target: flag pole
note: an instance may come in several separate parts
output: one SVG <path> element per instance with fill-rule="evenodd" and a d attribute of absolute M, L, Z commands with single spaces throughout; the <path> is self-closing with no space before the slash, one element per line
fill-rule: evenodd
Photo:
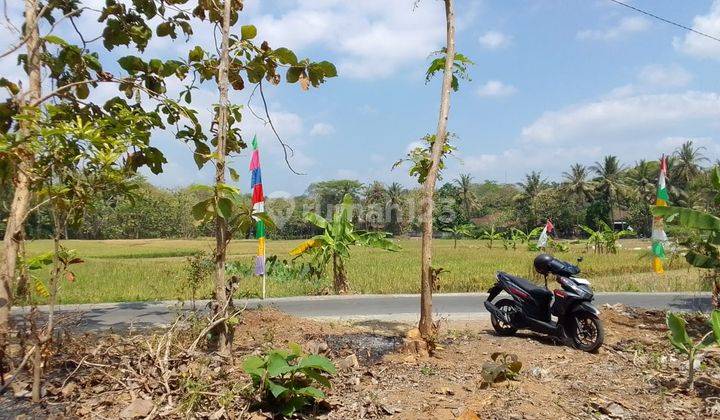
<path fill-rule="evenodd" d="M 266 270 L 263 270 L 262 279 L 262 300 L 265 300 L 266 298 Z M 263 260 L 265 260 L 265 254 L 263 254 Z"/>

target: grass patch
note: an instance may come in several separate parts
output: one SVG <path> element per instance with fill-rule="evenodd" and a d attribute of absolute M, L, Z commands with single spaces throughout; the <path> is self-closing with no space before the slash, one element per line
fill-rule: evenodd
<path fill-rule="evenodd" d="M 195 240 L 150 240 L 66 241 L 66 246 L 75 250 L 87 260 L 76 268 L 77 280 L 73 283 L 63 283 L 59 298 L 62 303 L 84 303 L 178 299 L 188 299 L 191 292 L 182 288 L 184 275 L 185 257 L 199 251 L 211 252 L 214 241 L 210 238 Z M 618 255 L 600 255 L 589 252 L 581 245 L 572 245 L 569 252 L 558 254 L 559 258 L 571 261 L 581 255 L 585 259 L 581 264 L 583 275 L 591 280 L 596 291 L 695 291 L 706 290 L 696 270 L 691 268 L 680 258 L 673 262 L 664 276 L 658 276 L 651 272 L 650 260 L 640 257 L 650 243 L 631 240 L 627 240 Z M 525 249 L 505 250 L 498 243 L 490 250 L 484 241 L 461 240 L 455 249 L 452 240 L 434 240 L 434 265 L 448 270 L 441 278 L 440 292 L 485 292 L 494 281 L 494 274 L 498 269 L 522 276 L 532 276 L 532 260 L 536 254 Z M 354 293 L 419 293 L 420 239 L 399 239 L 402 250 L 396 253 L 366 248 L 354 248 L 347 268 L 351 287 Z M 330 280 L 310 281 L 299 279 L 268 279 L 268 296 L 275 297 L 324 293 L 329 290 Z M 232 241 L 229 250 L 229 259 L 251 263 L 257 247 L 255 240 Z M 268 255 L 276 254 L 281 258 L 289 258 L 288 253 L 300 241 L 269 241 L 267 247 Z M 241 293 L 258 296 L 261 290 L 261 280 L 255 276 L 241 279 Z M 34 254 L 51 250 L 51 242 L 39 240 L 28 244 L 29 253 Z M 211 282 L 209 278 L 199 291 L 198 297 L 209 297 L 211 293 Z"/>

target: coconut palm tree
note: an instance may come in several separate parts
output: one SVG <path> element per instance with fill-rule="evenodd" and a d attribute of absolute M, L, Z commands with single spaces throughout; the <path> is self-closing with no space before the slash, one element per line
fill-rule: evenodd
<path fill-rule="evenodd" d="M 588 180 L 588 168 L 578 162 L 577 164 L 572 165 L 569 172 L 563 172 L 563 177 L 564 179 L 562 187 L 564 191 L 573 195 L 583 203 L 590 199 L 594 190 L 594 185 L 592 181 Z"/>
<path fill-rule="evenodd" d="M 522 191 L 515 197 L 515 201 L 524 202 L 529 202 L 537 196 L 539 192 L 543 190 L 547 185 L 546 181 L 542 177 L 540 172 L 532 171 L 531 173 L 525 175 L 525 182 L 521 182 L 517 184 Z"/>
<path fill-rule="evenodd" d="M 614 210 L 619 201 L 620 197 L 627 195 L 628 189 L 625 178 L 625 169 L 616 156 L 608 155 L 603 158 L 602 162 L 597 162 L 590 168 L 597 176 L 595 180 L 597 194 L 608 203 L 609 209 L 609 220 L 614 223 Z"/>
<path fill-rule="evenodd" d="M 388 228 L 393 234 L 399 234 L 401 229 L 400 222 L 400 217 L 401 217 L 404 206 L 405 208 L 407 191 L 402 185 L 394 181 L 387 189 L 386 202 L 386 215 L 389 223 Z"/>
<path fill-rule="evenodd" d="M 472 176 L 469 174 L 460 174 L 459 178 L 454 180 L 454 183 L 459 187 L 461 196 L 467 219 L 470 220 L 471 216 L 471 210 L 477 206 L 477 198 L 472 190 Z"/>
<path fill-rule="evenodd" d="M 650 204 L 654 199 L 656 192 L 656 182 L 659 170 L 658 162 L 642 159 L 637 161 L 634 167 L 627 171 L 627 178 L 630 184 L 638 193 L 639 198 L 645 203 Z"/>
<path fill-rule="evenodd" d="M 671 178 L 676 187 L 686 189 L 691 182 L 697 177 L 703 175 L 702 163 L 711 161 L 701 153 L 706 149 L 703 147 L 695 147 L 693 141 L 690 140 L 682 144 L 674 153 L 675 160 L 674 161 L 673 170 Z"/>

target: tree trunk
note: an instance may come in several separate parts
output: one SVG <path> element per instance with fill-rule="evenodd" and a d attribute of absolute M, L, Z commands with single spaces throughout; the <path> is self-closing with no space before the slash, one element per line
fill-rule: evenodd
<path fill-rule="evenodd" d="M 60 241 L 62 232 L 68 228 L 65 222 L 66 217 L 60 214 L 58 210 L 53 208 L 52 212 L 53 224 L 53 243 L 54 247 L 53 262 L 53 267 L 50 280 L 50 296 L 48 304 L 48 319 L 44 330 L 40 332 L 37 341 L 37 349 L 34 355 L 33 371 L 32 402 L 40 402 L 42 394 L 42 388 L 43 362 L 42 356 L 45 352 L 46 347 L 51 341 L 53 335 L 55 316 L 54 312 L 57 299 L 58 287 L 62 270 L 61 264 L 59 258 L 61 247 Z"/>
<path fill-rule="evenodd" d="M 12 304 L 12 287 L 15 275 L 19 243 L 23 239 L 22 235 L 24 223 L 27 214 L 30 197 L 30 173 L 33 163 L 33 154 L 25 147 L 21 145 L 18 151 L 19 161 L 14 176 L 14 194 L 7 220 L 3 244 L 2 265 L 0 272 L 0 342 L 5 343 L 4 337 L 10 330 L 10 308 Z M 39 48 L 40 44 L 37 20 L 38 0 L 25 0 L 25 23 L 27 54 L 27 71 L 29 85 L 23 103 L 30 103 L 40 98 L 41 92 L 41 80 Z M 20 127 L 20 135 L 24 138 L 30 135 L 28 126 L 24 122 Z"/>
<path fill-rule="evenodd" d="M 334 288 L 336 294 L 346 294 L 349 290 L 349 286 L 345 269 L 344 264 L 341 258 L 336 255 L 333 255 L 333 270 Z"/>
<path fill-rule="evenodd" d="M 455 30 L 453 0 L 444 0 L 447 26 L 446 44 L 446 59 L 442 84 L 440 109 L 436 137 L 431 153 L 432 161 L 423 188 L 423 198 L 421 208 L 422 221 L 423 225 L 421 259 L 421 306 L 419 328 L 422 337 L 427 340 L 432 338 L 435 332 L 432 317 L 432 278 L 431 274 L 432 254 L 433 224 L 434 195 L 440 161 L 447 136 L 447 124 L 449 116 L 451 83 L 455 52 Z"/>
<path fill-rule="evenodd" d="M 218 138 L 216 152 L 215 196 L 217 200 L 220 196 L 218 186 L 225 183 L 226 155 L 226 146 L 228 130 L 228 122 L 229 104 L 228 95 L 229 41 L 231 6 L 231 0 L 225 0 L 222 30 L 222 39 L 218 78 L 218 86 L 220 96 L 218 114 Z M 232 301 L 232 296 L 228 296 L 228 290 L 225 278 L 226 251 L 228 239 L 228 230 L 226 220 L 216 213 L 215 224 L 216 245 L 214 282 L 215 316 L 219 318 L 226 317 Z M 221 322 L 215 330 L 219 353 L 229 353 L 232 345 L 232 334 L 226 322 Z"/>

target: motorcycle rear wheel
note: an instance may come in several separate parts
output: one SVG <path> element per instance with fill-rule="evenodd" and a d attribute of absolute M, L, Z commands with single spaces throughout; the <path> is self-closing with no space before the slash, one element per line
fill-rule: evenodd
<path fill-rule="evenodd" d="M 570 334 L 575 348 L 587 352 L 595 352 L 601 347 L 604 341 L 604 330 L 603 325 L 600 319 L 593 315 L 588 313 L 579 313 L 574 316 L 571 328 Z"/>
<path fill-rule="evenodd" d="M 503 336 L 509 336 L 515 334 L 518 329 L 511 324 L 506 323 L 505 321 L 498 318 L 493 314 L 491 314 L 491 323 L 497 334 Z M 515 302 L 511 299 L 501 299 L 494 305 L 510 319 L 512 319 L 513 313 L 517 310 Z"/>

